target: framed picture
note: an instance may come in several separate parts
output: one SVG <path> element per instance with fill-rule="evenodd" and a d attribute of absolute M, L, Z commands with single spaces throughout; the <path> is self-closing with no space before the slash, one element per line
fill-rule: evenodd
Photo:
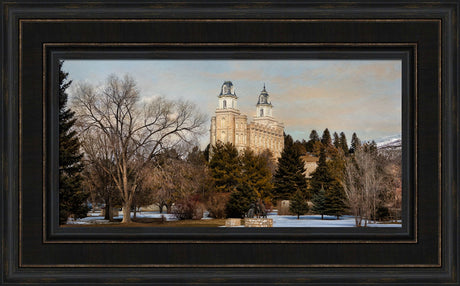
<path fill-rule="evenodd" d="M 36 283 L 43 285 L 75 283 L 86 285 L 123 283 L 127 285 L 224 284 L 384 284 L 450 285 L 459 283 L 458 245 L 458 143 L 457 90 L 458 2 L 371 4 L 367 3 L 265 2 L 134 2 L 2 2 L 3 46 L 2 149 L 2 284 L 9 285 Z"/>

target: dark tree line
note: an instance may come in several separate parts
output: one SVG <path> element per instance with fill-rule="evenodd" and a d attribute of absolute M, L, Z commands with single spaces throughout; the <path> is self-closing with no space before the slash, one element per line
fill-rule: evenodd
<path fill-rule="evenodd" d="M 307 213 L 309 209 L 308 201 L 311 200 L 313 204 L 312 212 L 323 215 L 332 215 L 338 218 L 345 213 L 347 200 L 340 181 L 343 170 L 344 160 L 345 156 L 349 154 L 345 134 L 342 132 L 340 136 L 334 132 L 334 141 L 328 129 L 325 129 L 321 138 L 315 130 L 311 132 L 309 141 L 293 141 L 290 135 L 285 135 L 285 147 L 278 161 L 278 168 L 274 177 L 274 198 L 281 200 L 285 200 L 290 199 L 290 211 L 298 216 Z M 301 158 L 308 154 L 311 156 L 318 156 L 317 168 L 307 180 L 304 160 Z"/>

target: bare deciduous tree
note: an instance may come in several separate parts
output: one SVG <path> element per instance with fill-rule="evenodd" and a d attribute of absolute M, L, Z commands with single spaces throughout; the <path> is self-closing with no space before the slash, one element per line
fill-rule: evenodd
<path fill-rule="evenodd" d="M 203 169 L 190 162 L 175 158 L 166 158 L 162 163 L 157 165 L 149 170 L 150 175 L 145 177 L 143 184 L 144 188 L 149 188 L 152 193 L 154 202 L 160 209 L 160 213 L 166 206 L 167 213 L 171 213 L 171 206 L 179 200 L 183 200 L 195 194 L 201 194 L 206 174 L 205 174 Z"/>
<path fill-rule="evenodd" d="M 349 202 L 349 207 L 352 213 L 355 217 L 356 226 L 361 226 L 363 221 L 365 227 L 371 219 L 376 219 L 377 215 L 377 209 L 380 203 L 384 203 L 386 199 L 394 197 L 397 189 L 397 184 L 395 187 L 395 181 L 400 181 L 400 173 L 396 171 L 398 165 L 395 160 L 389 160 L 386 156 L 379 154 L 377 150 L 366 150 L 365 146 L 356 149 L 353 155 L 347 159 L 344 170 L 344 174 L 342 184 Z"/>
<path fill-rule="evenodd" d="M 377 197 L 378 197 L 378 190 L 380 187 L 381 177 L 377 169 L 376 159 L 371 153 L 367 152 L 362 148 L 356 149 L 354 155 L 347 160 L 345 167 L 343 186 L 348 199 L 350 208 L 355 218 L 356 226 L 361 226 L 363 219 L 364 221 L 364 226 L 366 226 L 372 214 L 375 214 Z"/>
<path fill-rule="evenodd" d="M 113 160 L 112 151 L 109 147 L 109 143 L 107 139 L 99 129 L 86 129 L 77 121 L 76 128 L 80 135 L 81 144 L 84 154 L 83 159 L 85 163 L 85 179 L 84 183 L 91 189 L 91 192 L 102 198 L 105 204 L 105 219 L 112 221 L 113 220 L 112 209 L 117 200 L 119 204 L 119 193 L 116 187 L 112 176 L 108 171 L 113 172 L 115 167 Z"/>
<path fill-rule="evenodd" d="M 110 75 L 104 86 L 97 89 L 87 84 L 81 84 L 76 88 L 73 100 L 73 107 L 80 125 L 83 126 L 83 132 L 98 130 L 111 152 L 111 158 L 115 166 L 115 170 L 105 169 L 112 177 L 123 201 L 123 223 L 130 223 L 130 211 L 134 194 L 142 179 L 142 169 L 149 164 L 158 153 L 165 148 L 179 144 L 183 142 L 192 140 L 196 134 L 203 132 L 202 128 L 205 118 L 192 103 L 185 101 L 173 101 L 162 98 L 155 98 L 149 101 L 141 101 L 135 81 L 128 75 L 121 79 L 114 75 Z"/>

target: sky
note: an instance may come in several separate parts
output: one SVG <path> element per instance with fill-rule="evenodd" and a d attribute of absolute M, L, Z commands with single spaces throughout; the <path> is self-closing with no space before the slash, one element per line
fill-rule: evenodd
<path fill-rule="evenodd" d="M 291 135 L 296 140 L 308 139 L 311 130 L 315 128 L 320 136 L 326 127 L 331 133 L 344 131 L 349 142 L 354 131 L 362 141 L 377 140 L 381 138 L 401 134 L 402 73 L 400 60 L 65 60 L 63 67 L 73 82 L 68 91 L 72 98 L 74 83 L 83 82 L 101 86 L 111 73 L 121 77 L 127 74 L 131 75 L 137 83 L 142 98 L 161 96 L 171 99 L 186 99 L 196 104 L 200 110 L 208 116 L 208 125 L 216 109 L 221 87 L 224 81 L 232 81 L 238 98 L 238 105 L 241 112 L 248 115 L 249 122 L 255 114 L 257 99 L 265 83 L 273 107 L 273 116 L 284 124 L 286 133 Z M 200 146 L 206 146 L 209 142 L 209 132 L 200 137 Z"/>

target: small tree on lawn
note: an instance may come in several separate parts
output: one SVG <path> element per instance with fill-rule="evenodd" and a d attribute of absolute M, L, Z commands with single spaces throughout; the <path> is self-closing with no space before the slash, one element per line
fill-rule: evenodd
<path fill-rule="evenodd" d="M 297 219 L 299 219 L 301 215 L 305 214 L 309 211 L 308 203 L 303 192 L 301 190 L 297 190 L 291 197 L 290 199 L 290 203 L 289 207 L 291 212 L 297 215 Z"/>
<path fill-rule="evenodd" d="M 325 214 L 335 216 L 336 216 L 338 220 L 340 216 L 343 215 L 346 209 L 345 198 L 346 200 L 345 194 L 341 185 L 336 179 L 330 185 L 330 186 L 326 193 L 325 200 L 326 209 Z"/>
<path fill-rule="evenodd" d="M 312 200 L 313 206 L 312 210 L 314 213 L 322 215 L 321 216 L 322 221 L 323 219 L 323 217 L 326 212 L 326 193 L 323 187 L 322 187 L 320 191 L 316 194 L 314 195 Z"/>

